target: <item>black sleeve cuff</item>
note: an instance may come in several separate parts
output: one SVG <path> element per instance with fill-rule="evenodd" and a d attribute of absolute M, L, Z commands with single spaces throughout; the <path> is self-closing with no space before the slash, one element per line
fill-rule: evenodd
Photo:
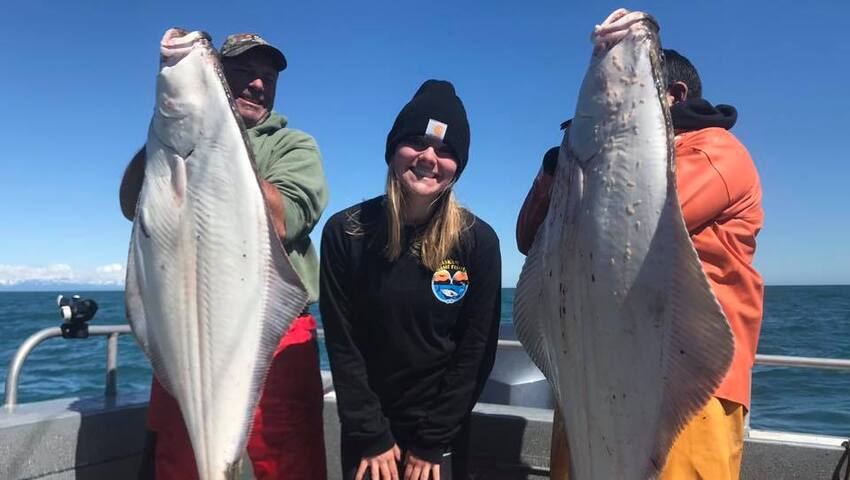
<path fill-rule="evenodd" d="M 431 463 L 437 464 L 441 463 L 443 455 L 447 450 L 446 448 L 437 447 L 435 448 L 424 448 L 415 446 L 411 446 L 410 450 L 412 454 L 421 459 L 427 461 Z"/>
<path fill-rule="evenodd" d="M 355 441 L 361 453 L 362 458 L 375 456 L 391 449 L 395 443 L 394 437 L 389 429 L 379 434 L 371 437 L 365 437 L 359 436 Z"/>

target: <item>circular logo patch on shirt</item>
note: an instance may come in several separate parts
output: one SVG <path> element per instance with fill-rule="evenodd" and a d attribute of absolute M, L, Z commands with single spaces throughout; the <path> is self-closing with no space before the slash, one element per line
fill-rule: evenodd
<path fill-rule="evenodd" d="M 457 302 L 463 298 L 469 286 L 469 278 L 465 267 L 455 260 L 444 260 L 439 268 L 432 277 L 432 290 L 436 298 L 443 303 L 450 304 Z"/>

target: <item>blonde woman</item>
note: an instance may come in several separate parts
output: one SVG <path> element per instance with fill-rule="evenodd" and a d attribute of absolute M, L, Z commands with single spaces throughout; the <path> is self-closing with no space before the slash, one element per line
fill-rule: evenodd
<path fill-rule="evenodd" d="M 427 80 L 401 111 L 388 135 L 385 156 L 388 165 L 386 194 L 353 206 L 334 215 L 324 227 L 321 250 L 320 307 L 340 414 L 343 476 L 347 479 L 465 479 L 466 426 L 472 409 L 493 366 L 500 314 L 501 266 L 498 240 L 491 227 L 458 204 L 451 189 L 468 163 L 469 127 L 465 110 L 450 82 Z"/>

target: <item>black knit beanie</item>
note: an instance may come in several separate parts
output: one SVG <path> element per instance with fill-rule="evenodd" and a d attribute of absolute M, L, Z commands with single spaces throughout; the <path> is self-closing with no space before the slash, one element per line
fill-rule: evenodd
<path fill-rule="evenodd" d="M 410 102 L 405 105 L 399 113 L 387 138 L 385 157 L 388 164 L 395 151 L 396 146 L 402 141 L 410 137 L 430 135 L 438 138 L 450 147 L 457 161 L 457 170 L 455 178 L 459 177 L 467 163 L 470 138 L 469 125 L 465 109 L 451 82 L 431 79 L 424 82 L 414 95 Z"/>

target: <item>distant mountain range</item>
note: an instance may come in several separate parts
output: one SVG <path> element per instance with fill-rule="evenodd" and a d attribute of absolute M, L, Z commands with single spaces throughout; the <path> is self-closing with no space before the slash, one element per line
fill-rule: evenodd
<path fill-rule="evenodd" d="M 117 262 L 93 267 L 76 268 L 67 263 L 55 263 L 44 265 L 22 265 L 0 264 L 0 291 L 62 291 L 79 290 L 83 291 L 100 290 L 123 290 L 125 276 L 123 264 Z"/>
<path fill-rule="evenodd" d="M 81 291 L 119 291 L 124 290 L 124 285 L 116 282 L 85 282 L 58 280 L 26 280 L 10 284 L 4 284 L 0 283 L 0 292 L 15 292 L 34 291 L 63 292 L 69 294 Z"/>

